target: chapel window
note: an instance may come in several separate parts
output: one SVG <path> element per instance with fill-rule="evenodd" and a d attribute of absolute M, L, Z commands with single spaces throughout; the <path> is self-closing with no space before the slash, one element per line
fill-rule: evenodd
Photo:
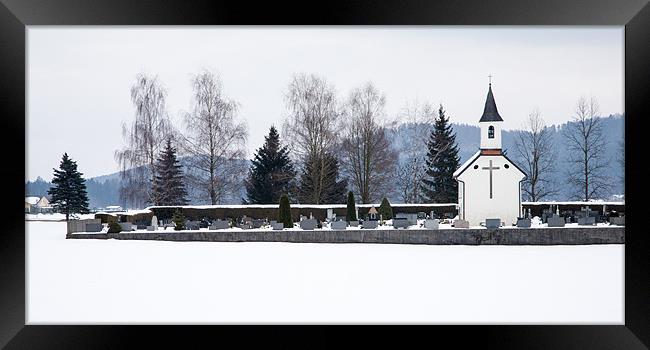
<path fill-rule="evenodd" d="M 493 139 L 494 137 L 494 128 L 493 126 L 489 126 L 488 131 L 488 138 Z"/>

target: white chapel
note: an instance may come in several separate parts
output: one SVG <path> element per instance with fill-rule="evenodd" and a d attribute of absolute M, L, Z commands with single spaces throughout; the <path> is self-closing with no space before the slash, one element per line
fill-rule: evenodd
<path fill-rule="evenodd" d="M 480 131 L 480 149 L 452 174 L 458 183 L 459 218 L 468 221 L 470 226 L 478 226 L 489 218 L 499 218 L 504 225 L 511 225 L 517 222 L 517 217 L 521 216 L 521 183 L 525 178 L 525 173 L 506 157 L 502 150 L 501 132 L 503 120 L 499 114 L 496 105 L 490 83 L 483 115 L 479 121 Z"/>

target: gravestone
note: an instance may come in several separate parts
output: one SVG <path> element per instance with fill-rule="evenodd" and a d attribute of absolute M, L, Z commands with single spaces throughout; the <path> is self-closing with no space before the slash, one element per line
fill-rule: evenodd
<path fill-rule="evenodd" d="M 271 224 L 273 230 L 283 230 L 284 226 L 284 224 L 282 223 L 275 222 Z"/>
<path fill-rule="evenodd" d="M 100 221 L 100 223 L 96 223 L 92 222 L 94 223 L 86 223 L 85 228 L 85 232 L 101 232 L 103 228 L 103 226 Z"/>
<path fill-rule="evenodd" d="M 145 230 L 147 227 L 147 225 L 145 224 L 137 224 L 136 227 L 138 230 Z"/>
<path fill-rule="evenodd" d="M 187 221 L 185 225 L 185 228 L 188 230 L 199 230 L 200 226 L 200 222 L 198 221 Z"/>
<path fill-rule="evenodd" d="M 251 223 L 253 228 L 261 228 L 264 223 L 264 220 L 260 219 L 253 219 Z"/>
<path fill-rule="evenodd" d="M 531 226 L 531 219 L 529 218 L 518 218 L 517 223 L 517 227 L 520 228 L 530 228 Z"/>
<path fill-rule="evenodd" d="M 131 222 L 120 222 L 119 224 L 121 228 L 121 231 L 131 231 L 133 230 L 133 226 Z"/>
<path fill-rule="evenodd" d="M 154 226 L 147 226 L 146 229 L 148 231 L 155 231 Z"/>
<path fill-rule="evenodd" d="M 550 227 L 564 227 L 565 225 L 565 219 L 562 217 L 556 214 L 554 214 L 554 215 L 548 218 L 547 221 L 547 226 Z"/>
<path fill-rule="evenodd" d="M 454 221 L 453 226 L 456 228 L 469 228 L 469 221 L 464 220 L 460 219 L 458 219 Z"/>
<path fill-rule="evenodd" d="M 213 221 L 211 226 L 208 228 L 211 230 L 228 229 L 229 227 L 229 222 L 225 220 L 215 220 L 217 221 Z"/>
<path fill-rule="evenodd" d="M 304 230 L 314 230 L 317 226 L 317 220 L 315 219 L 305 219 L 301 221 L 300 222 L 300 228 Z"/>
<path fill-rule="evenodd" d="M 623 216 L 619 217 L 610 217 L 609 220 L 611 221 L 609 221 L 611 225 L 625 226 L 625 217 Z"/>
<path fill-rule="evenodd" d="M 363 229 L 376 229 L 378 226 L 378 221 L 376 220 L 365 220 L 367 221 L 363 221 L 362 226 Z"/>
<path fill-rule="evenodd" d="M 158 220 L 156 216 L 157 215 L 153 215 L 152 217 L 151 224 L 153 231 L 157 231 L 158 229 Z"/>
<path fill-rule="evenodd" d="M 345 221 L 333 221 L 332 223 L 331 221 L 330 228 L 333 230 L 346 230 L 347 226 L 347 222 Z"/>
<path fill-rule="evenodd" d="M 407 220 L 409 223 L 409 225 L 413 225 L 417 224 L 417 222 L 418 214 L 412 213 L 397 213 L 395 216 L 395 218 L 402 218 L 407 219 Z"/>
<path fill-rule="evenodd" d="M 357 220 L 353 220 L 355 221 L 349 221 L 349 226 L 354 227 L 358 227 L 359 225 L 359 221 Z"/>
<path fill-rule="evenodd" d="M 427 229 L 439 229 L 439 220 L 437 219 L 426 219 L 424 223 L 424 227 Z"/>
<path fill-rule="evenodd" d="M 586 216 L 588 217 L 582 217 L 578 218 L 578 225 L 584 226 L 585 225 L 594 225 L 595 223 L 595 217 L 591 216 Z"/>
<path fill-rule="evenodd" d="M 401 217 L 403 218 L 395 218 L 392 220 L 393 226 L 393 227 L 397 229 L 400 228 L 407 228 L 410 226 L 409 222 L 407 218 Z"/>
<path fill-rule="evenodd" d="M 499 218 L 490 218 L 485 220 L 485 225 L 487 229 L 498 229 L 501 225 L 501 219 Z"/>

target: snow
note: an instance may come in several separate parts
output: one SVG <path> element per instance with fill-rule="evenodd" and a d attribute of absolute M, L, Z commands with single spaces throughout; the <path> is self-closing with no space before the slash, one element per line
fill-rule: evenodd
<path fill-rule="evenodd" d="M 230 204 L 228 205 L 190 205 L 182 206 L 183 208 L 198 209 L 216 209 L 220 208 L 231 209 L 254 208 L 269 209 L 278 208 L 279 204 L 249 204 L 243 205 Z M 347 208 L 347 204 L 290 204 L 291 208 L 318 209 L 324 209 Z M 400 207 L 420 207 L 424 206 L 431 207 L 438 207 L 457 206 L 457 203 L 409 203 L 401 204 L 394 204 Z M 375 204 L 356 204 L 356 207 L 363 208 L 380 207 L 380 202 Z M 149 210 L 153 208 L 176 208 L 179 206 L 152 206 L 145 209 L 145 210 Z"/>
<path fill-rule="evenodd" d="M 39 213 L 37 214 L 25 214 L 25 221 L 65 221 L 65 214 L 59 213 Z M 96 214 L 78 214 L 74 216 L 77 219 L 94 219 Z"/>
<path fill-rule="evenodd" d="M 592 200 L 587 202 L 585 201 L 557 201 L 535 202 L 522 202 L 522 205 L 580 205 L 584 206 L 595 205 L 625 205 L 625 201 L 610 201 L 596 200 Z"/>
<path fill-rule="evenodd" d="M 315 244 L 250 242 L 245 243 L 87 240 L 65 239 L 65 222 L 26 222 L 27 262 L 27 324 L 184 323 L 561 323 L 623 324 L 624 245 L 550 246 L 448 246 L 369 244 Z"/>
<path fill-rule="evenodd" d="M 40 197 L 29 196 L 31 197 L 25 197 L 25 202 L 29 203 L 31 205 L 36 205 L 37 203 L 40 199 Z"/>

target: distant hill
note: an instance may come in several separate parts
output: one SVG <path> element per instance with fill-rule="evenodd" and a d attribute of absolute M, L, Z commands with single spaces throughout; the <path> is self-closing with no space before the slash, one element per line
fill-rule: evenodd
<path fill-rule="evenodd" d="M 620 179 L 623 175 L 624 171 L 618 160 L 621 156 L 619 142 L 624 141 L 624 117 L 621 113 L 602 118 L 603 131 L 608 146 L 605 150 L 604 158 L 608 160 L 609 167 L 605 173 L 611 178 L 613 187 L 610 195 L 624 194 L 624 186 Z M 565 151 L 563 132 L 569 123 L 550 126 L 557 153 L 557 169 L 552 178 L 557 185 L 559 193 L 548 200 L 570 200 L 572 191 L 566 180 L 569 167 L 567 160 L 568 155 Z M 459 147 L 459 155 L 461 159 L 461 165 L 479 149 L 480 135 L 480 130 L 478 126 L 463 124 L 453 124 L 452 127 L 456 135 L 456 140 Z M 408 138 L 410 128 L 416 127 L 421 128 L 425 125 L 403 125 L 392 130 L 389 134 L 393 140 L 395 149 L 405 149 L 410 142 Z M 504 151 L 515 162 L 515 142 L 517 130 L 502 130 L 502 144 Z M 425 155 L 427 150 L 423 147 L 421 155 Z"/>
<path fill-rule="evenodd" d="M 602 118 L 604 132 L 608 145 L 603 156 L 610 161 L 607 174 L 612 180 L 613 189 L 611 194 L 624 194 L 624 187 L 620 179 L 623 175 L 624 169 L 619 165 L 620 149 L 619 142 L 624 139 L 624 116 L 617 114 Z M 123 205 L 119 200 L 120 174 L 118 172 L 87 179 L 86 183 L 91 207 L 96 208 L 112 205 Z M 566 180 L 566 174 L 568 167 L 562 132 L 567 126 L 568 122 L 561 125 L 551 127 L 553 136 L 558 154 L 557 165 L 557 170 L 553 178 L 559 189 L 559 194 L 548 200 L 570 200 L 571 189 Z M 453 124 L 453 128 L 459 148 L 461 164 L 479 149 L 480 131 L 478 126 L 462 124 Z M 423 125 L 403 124 L 389 131 L 389 136 L 392 140 L 396 149 L 405 149 L 411 142 L 408 138 L 410 128 L 417 128 L 426 127 Z M 52 184 L 39 177 L 36 181 L 26 182 L 26 196 L 44 196 Z M 516 131 L 504 130 L 502 134 L 503 146 L 505 152 L 511 151 L 507 154 L 514 159 L 514 144 Z M 245 172 L 242 176 L 242 186 L 230 197 L 225 200 L 223 204 L 240 204 L 245 195 L 245 189 L 243 184 Z M 250 160 L 237 160 L 244 166 L 248 166 Z M 206 203 L 193 199 L 190 204 L 204 204 Z M 187 164 L 188 158 L 180 158 L 181 164 Z M 426 154 L 426 148 L 421 148 L 422 155 Z M 397 195 L 393 197 L 391 201 L 398 201 Z"/>

